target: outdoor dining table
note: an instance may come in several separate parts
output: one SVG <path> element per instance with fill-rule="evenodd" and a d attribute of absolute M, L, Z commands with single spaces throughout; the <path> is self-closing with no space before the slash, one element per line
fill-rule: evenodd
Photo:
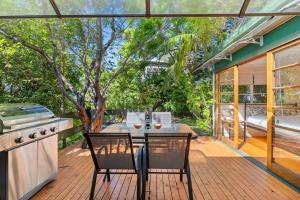
<path fill-rule="evenodd" d="M 150 129 L 145 129 L 144 125 L 142 128 L 129 127 L 125 124 L 127 123 L 117 123 L 108 126 L 101 131 L 100 133 L 130 133 L 133 140 L 134 139 L 144 139 L 145 132 L 150 134 L 153 133 L 176 134 L 177 133 L 192 133 L 192 139 L 196 139 L 197 138 L 197 134 L 192 130 L 192 128 L 185 124 L 178 123 L 174 123 L 169 126 L 164 127 L 163 124 L 160 129 L 156 129 L 152 125 Z"/>

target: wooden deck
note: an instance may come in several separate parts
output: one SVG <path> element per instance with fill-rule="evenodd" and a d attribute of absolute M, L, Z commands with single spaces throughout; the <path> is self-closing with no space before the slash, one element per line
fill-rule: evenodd
<path fill-rule="evenodd" d="M 231 199 L 241 200 L 244 199 L 260 199 L 280 200 L 289 199 L 300 200 L 300 194 L 288 187 L 266 172 L 262 170 L 221 143 L 209 137 L 202 137 L 192 142 L 190 157 L 194 195 L 195 199 L 203 199 L 207 200 L 220 199 L 220 200 Z M 57 179 L 48 185 L 32 198 L 33 200 L 60 199 L 87 199 L 89 194 L 93 168 L 93 164 L 88 150 L 84 150 L 80 149 L 79 145 L 74 145 L 59 152 L 59 171 Z M 187 199 L 187 189 L 184 178 L 184 185 L 179 180 L 178 175 L 155 175 L 151 174 L 147 189 L 147 196 L 151 199 L 163 199 L 170 200 Z M 102 182 L 103 176 L 98 176 L 96 188 L 96 199 L 135 199 L 136 175 L 113 175 L 110 183 Z"/>

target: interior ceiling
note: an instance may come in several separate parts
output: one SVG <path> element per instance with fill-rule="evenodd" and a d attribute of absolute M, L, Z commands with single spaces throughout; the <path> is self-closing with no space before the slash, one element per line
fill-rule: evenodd
<path fill-rule="evenodd" d="M 232 17 L 255 16 L 297 15 L 300 15 L 300 0 L 0 0 L 0 18 L 55 18 L 78 17 L 170 17 L 183 16 L 190 17 L 194 16 L 205 17 Z"/>
<path fill-rule="evenodd" d="M 252 61 L 246 63 L 239 66 L 239 73 L 250 73 L 250 74 L 254 72 L 266 72 L 266 57 L 264 56 L 259 58 L 258 58 Z"/>

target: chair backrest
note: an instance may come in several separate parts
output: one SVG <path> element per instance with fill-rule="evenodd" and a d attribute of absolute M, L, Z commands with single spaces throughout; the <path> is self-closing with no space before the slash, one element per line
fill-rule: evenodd
<path fill-rule="evenodd" d="M 115 134 L 95 133 L 85 133 L 84 135 L 87 141 L 96 169 L 100 170 L 101 169 L 132 169 L 136 170 L 135 161 L 130 133 Z"/>
<path fill-rule="evenodd" d="M 133 127 L 133 125 L 139 123 L 143 125 L 145 124 L 145 113 L 143 112 L 127 112 L 126 125 L 129 127 Z"/>
<path fill-rule="evenodd" d="M 171 112 L 152 112 L 152 124 L 162 124 L 162 127 L 171 127 L 172 123 L 172 117 Z"/>
<path fill-rule="evenodd" d="M 146 157 L 149 170 L 150 169 L 186 169 L 189 154 L 190 142 L 192 134 L 191 133 L 187 134 L 177 134 L 149 133 L 145 133 L 146 153 Z"/>

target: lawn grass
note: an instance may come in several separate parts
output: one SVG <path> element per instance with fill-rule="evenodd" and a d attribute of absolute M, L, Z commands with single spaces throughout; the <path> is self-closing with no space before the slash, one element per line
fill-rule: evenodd
<path fill-rule="evenodd" d="M 208 135 L 212 135 L 212 129 L 205 124 L 201 123 L 198 122 L 202 122 L 198 119 L 198 121 L 195 119 L 190 118 L 192 117 L 183 117 L 181 118 L 174 118 L 174 122 L 179 123 L 187 124 L 189 126 L 196 132 L 202 134 Z"/>

